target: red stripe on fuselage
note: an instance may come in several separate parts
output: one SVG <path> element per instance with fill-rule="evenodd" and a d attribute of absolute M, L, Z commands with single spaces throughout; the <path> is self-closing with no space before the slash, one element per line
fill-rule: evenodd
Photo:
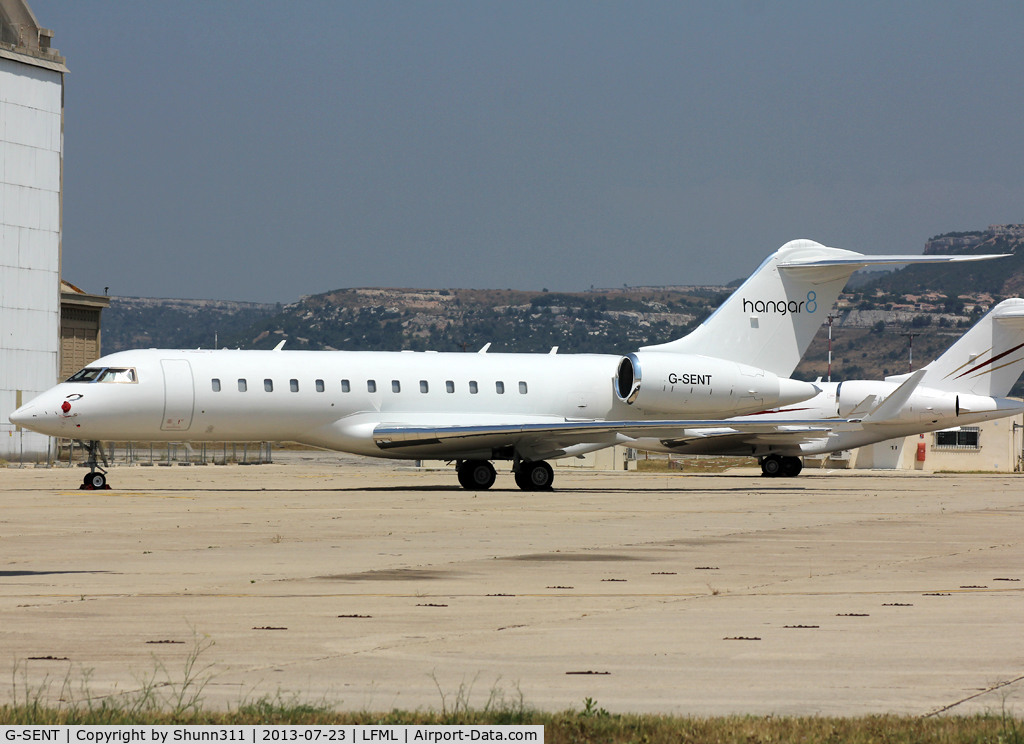
<path fill-rule="evenodd" d="M 998 355 L 974 367 L 959 375 L 954 379 L 958 379 L 987 365 L 991 364 L 1021 348 L 1024 347 L 1024 343 L 1021 344 Z"/>

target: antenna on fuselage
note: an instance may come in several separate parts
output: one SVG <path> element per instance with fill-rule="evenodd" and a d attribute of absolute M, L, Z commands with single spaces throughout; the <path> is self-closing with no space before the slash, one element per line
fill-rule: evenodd
<path fill-rule="evenodd" d="M 287 339 L 285 339 L 281 341 L 274 347 L 273 351 L 281 351 L 286 343 Z"/>
<path fill-rule="evenodd" d="M 478 353 L 484 354 L 487 353 L 488 349 L 490 348 L 491 344 L 490 342 L 487 342 Z"/>

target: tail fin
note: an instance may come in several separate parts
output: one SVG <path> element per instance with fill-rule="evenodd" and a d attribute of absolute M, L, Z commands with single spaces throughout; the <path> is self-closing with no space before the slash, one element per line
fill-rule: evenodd
<path fill-rule="evenodd" d="M 1006 300 L 997 305 L 937 359 L 924 367 L 927 371 L 920 385 L 949 392 L 957 392 L 996 397 L 1006 396 L 1024 371 L 1024 299 L 1015 298 Z"/>
<path fill-rule="evenodd" d="M 642 350 L 697 354 L 731 360 L 770 371 L 782 377 L 790 376 L 826 318 L 850 276 L 857 270 L 869 265 L 919 263 L 940 263 L 990 259 L 991 255 L 867 256 L 855 252 L 827 247 L 810 240 L 795 240 L 786 244 L 773 254 L 700 326 L 683 338 L 661 345 L 643 347 Z"/>

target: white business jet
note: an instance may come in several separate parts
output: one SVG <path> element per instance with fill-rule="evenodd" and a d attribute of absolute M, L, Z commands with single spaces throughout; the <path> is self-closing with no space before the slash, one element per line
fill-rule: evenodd
<path fill-rule="evenodd" d="M 797 476 L 802 468 L 801 456 L 822 455 L 922 433 L 953 428 L 1024 413 L 1024 402 L 1005 398 L 1024 370 L 1024 299 L 1013 298 L 999 303 L 939 358 L 911 374 L 891 376 L 882 381 L 853 380 L 836 383 L 815 382 L 821 390 L 817 396 L 794 407 L 740 417 L 744 424 L 781 422 L 775 431 L 752 431 L 727 427 L 694 429 L 670 438 L 641 437 L 634 447 L 648 451 L 727 456 L 758 456 L 765 476 Z M 834 421 L 835 428 L 827 432 L 807 426 L 794 428 L 781 421 L 798 417 L 824 425 Z"/>
<path fill-rule="evenodd" d="M 684 338 L 627 355 L 487 354 L 335 351 L 137 350 L 107 355 L 12 413 L 11 422 L 47 435 L 82 440 L 92 454 L 85 488 L 106 488 L 105 472 L 95 463 L 100 441 L 289 441 L 376 457 L 456 460 L 459 482 L 468 489 L 487 489 L 496 481 L 492 460 L 511 460 L 517 486 L 525 490 L 550 489 L 554 477 L 547 459 L 578 455 L 645 436 L 662 440 L 692 430 L 725 425 L 724 418 L 797 403 L 817 396 L 819 388 L 774 371 L 796 365 L 850 275 L 861 267 L 878 264 L 982 260 L 989 256 L 867 256 L 798 239 L 780 248 L 698 328 Z M 728 424 L 744 431 L 763 431 L 802 421 Z"/>

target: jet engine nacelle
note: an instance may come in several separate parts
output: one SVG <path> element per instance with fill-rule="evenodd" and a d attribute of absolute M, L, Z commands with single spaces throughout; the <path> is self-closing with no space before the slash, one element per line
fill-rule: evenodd
<path fill-rule="evenodd" d="M 955 418 L 962 407 L 971 410 L 964 405 L 969 397 L 973 403 L 978 396 L 964 395 L 927 388 L 919 387 L 912 394 L 907 402 L 896 412 L 886 417 L 886 421 L 894 423 L 936 421 L 946 418 Z M 899 388 L 899 383 L 876 381 L 856 380 L 842 382 L 837 389 L 837 412 L 840 417 L 857 416 L 866 416 Z"/>
<path fill-rule="evenodd" d="M 614 382 L 615 393 L 620 400 L 650 413 L 690 416 L 696 414 L 738 415 L 795 403 L 813 398 L 820 390 L 810 383 L 779 377 L 768 371 L 725 360 L 699 355 L 642 351 L 626 355 L 620 360 Z"/>

